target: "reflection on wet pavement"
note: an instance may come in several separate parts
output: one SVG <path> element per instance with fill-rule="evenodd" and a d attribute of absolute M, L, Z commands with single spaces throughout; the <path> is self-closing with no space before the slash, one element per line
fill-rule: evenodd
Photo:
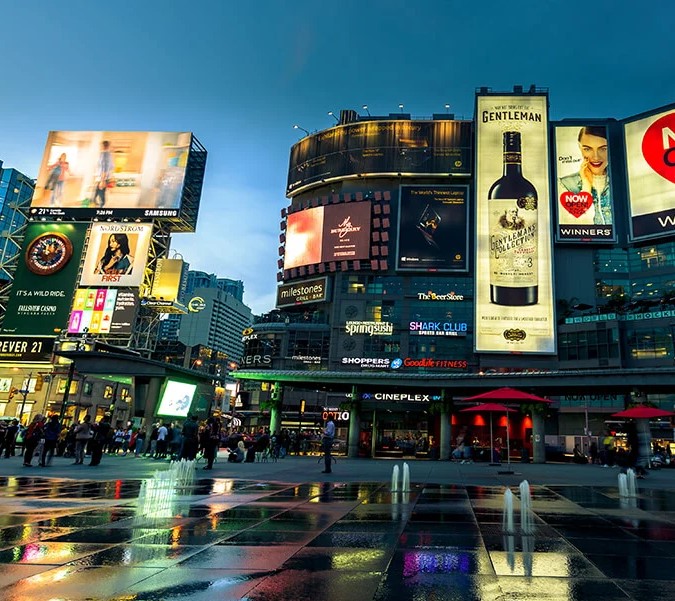
<path fill-rule="evenodd" d="M 3 601 L 94 600 L 158 601 L 189 600 L 297 601 L 302 599 L 399 601 L 425 599 L 492 601 L 517 599 L 546 600 L 669 600 L 675 597 L 675 496 L 667 491 L 646 490 L 630 508 L 622 504 L 615 489 L 585 486 L 534 486 L 531 493 L 535 533 L 502 532 L 502 486 L 415 485 L 410 493 L 389 493 L 387 483 L 307 483 L 299 485 L 218 479 L 196 481 L 192 486 L 169 491 L 161 509 L 137 500 L 144 489 L 138 480 L 95 482 L 23 477 L 0 479 L 0 591 Z"/>

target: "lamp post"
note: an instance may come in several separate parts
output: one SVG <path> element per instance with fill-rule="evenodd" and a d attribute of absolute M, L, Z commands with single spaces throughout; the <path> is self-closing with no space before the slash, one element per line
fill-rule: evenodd
<path fill-rule="evenodd" d="M 362 105 L 362 109 L 366 111 L 367 115 L 370 117 L 371 115 L 369 111 L 369 108 L 367 104 L 363 104 L 365 105 Z"/>
<path fill-rule="evenodd" d="M 19 414 L 19 421 L 21 424 L 23 416 L 25 407 L 27 397 L 30 391 L 30 382 L 32 378 L 32 371 L 28 374 L 28 378 L 25 381 L 25 388 L 23 388 L 19 391 L 22 396 L 22 401 Z"/>
<path fill-rule="evenodd" d="M 66 386 L 64 391 L 61 408 L 59 415 L 59 423 L 62 423 L 65 413 L 67 408 L 70 390 L 71 385 L 74 377 L 75 365 L 74 361 L 70 363 L 66 382 Z"/>
<path fill-rule="evenodd" d="M 333 111 L 328 111 L 328 115 L 333 117 L 339 125 L 339 120 L 336 116 Z"/>
<path fill-rule="evenodd" d="M 292 126 L 294 129 L 298 129 L 304 132 L 308 137 L 310 134 L 310 132 L 304 128 L 296 124 Z"/>

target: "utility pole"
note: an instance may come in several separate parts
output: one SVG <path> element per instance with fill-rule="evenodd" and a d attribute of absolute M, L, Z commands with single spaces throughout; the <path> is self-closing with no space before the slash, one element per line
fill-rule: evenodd
<path fill-rule="evenodd" d="M 22 420 L 28 395 L 30 391 L 30 384 L 32 377 L 32 371 L 28 374 L 28 378 L 25 381 L 25 387 L 19 391 L 22 396 L 22 401 L 19 414 L 19 422 L 22 423 Z"/>

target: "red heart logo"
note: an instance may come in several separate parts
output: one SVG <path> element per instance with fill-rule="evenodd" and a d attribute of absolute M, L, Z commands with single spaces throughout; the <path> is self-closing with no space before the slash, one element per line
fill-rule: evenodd
<path fill-rule="evenodd" d="M 577 193 L 566 191 L 561 194 L 560 199 L 560 203 L 565 209 L 567 211 L 576 218 L 578 218 L 582 215 L 592 206 L 593 202 L 592 196 L 589 192 L 583 191 Z"/>
<path fill-rule="evenodd" d="M 675 183 L 675 110 L 661 117 L 649 126 L 644 135 L 642 142 L 642 152 L 646 161 L 653 170 L 659 175 L 672 183 Z"/>

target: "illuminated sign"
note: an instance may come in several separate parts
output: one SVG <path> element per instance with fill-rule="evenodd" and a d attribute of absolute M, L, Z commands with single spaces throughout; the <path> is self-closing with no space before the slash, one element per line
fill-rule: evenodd
<path fill-rule="evenodd" d="M 80 263 L 87 228 L 86 224 L 32 223 L 26 227 L 23 250 L 33 249 L 25 257 L 24 261 L 18 262 L 2 326 L 2 333 L 40 336 L 53 335 L 66 326 Z M 58 251 L 49 242 L 53 234 L 60 234 L 56 238 L 66 237 L 72 246 L 72 259 L 68 261 L 57 270 L 45 270 L 38 272 L 28 266 L 35 261 L 44 265 L 50 262 L 49 257 L 58 255 Z"/>
<path fill-rule="evenodd" d="M 285 270 L 301 266 L 324 262 L 363 259 L 368 259 L 370 251 L 371 202 L 366 201 L 324 206 L 308 209 L 289 214 L 287 219 L 284 265 Z"/>
<path fill-rule="evenodd" d="M 554 354 L 556 325 L 554 318 L 550 221 L 547 96 L 539 94 L 522 96 L 502 95 L 477 95 L 476 114 L 477 142 L 476 195 L 475 344 L 475 352 L 508 352 Z"/>
<path fill-rule="evenodd" d="M 240 365 L 242 367 L 270 367 L 272 363 L 272 355 L 267 355 L 253 354 L 251 355 L 245 355 L 242 359 Z"/>
<path fill-rule="evenodd" d="M 299 283 L 282 285 L 277 288 L 277 298 L 276 307 L 282 307 L 300 305 L 315 302 L 324 302 L 327 298 L 328 281 L 326 277 L 318 279 L 309 280 Z"/>
<path fill-rule="evenodd" d="M 629 209 L 631 220 L 631 234 L 633 239 L 651 238 L 675 233 L 675 109 L 671 108 L 646 117 L 624 123 L 624 129 L 629 197 Z"/>
<path fill-rule="evenodd" d="M 18 336 L 8 336 L 4 335 L 0 337 L 0 362 L 50 362 L 54 346 L 54 337 Z M 0 392 L 7 392 L 7 390 L 0 388 Z"/>
<path fill-rule="evenodd" d="M 192 137 L 190 132 L 112 132 L 90 131 L 51 131 L 48 137 L 38 176 L 29 214 L 31 218 L 65 218 L 70 219 L 113 218 L 174 218 L 179 216 L 186 168 Z"/>
<path fill-rule="evenodd" d="M 459 295 L 454 292 L 452 292 L 445 294 L 438 294 L 432 291 L 425 292 L 421 292 L 417 293 L 417 300 L 434 301 L 464 301 L 464 296 L 460 294 Z"/>
<path fill-rule="evenodd" d="M 441 321 L 423 322 L 415 321 L 409 323 L 409 328 L 411 333 L 421 335 L 454 336 L 467 336 L 468 324 L 463 322 L 439 322 Z"/>
<path fill-rule="evenodd" d="M 402 360 L 401 366 L 406 367 L 410 367 L 434 369 L 465 369 L 469 366 L 467 360 L 461 359 L 448 359 L 426 358 L 415 358 L 407 357 Z"/>
<path fill-rule="evenodd" d="M 446 272 L 466 271 L 468 251 L 468 186 L 401 186 L 400 191 L 400 206 L 398 226 L 398 241 L 397 270 L 433 271 Z"/>
<path fill-rule="evenodd" d="M 98 286 L 137 287 L 142 284 L 152 231 L 152 224 L 130 223 L 94 223 L 91 227 L 88 246 L 80 281 L 80 286 Z"/>
<path fill-rule="evenodd" d="M 110 288 L 98 288 L 84 289 L 80 288 L 76 292 L 69 321 L 68 333 L 111 334 L 128 335 L 133 331 L 138 303 L 136 295 L 133 291 Z"/>
<path fill-rule="evenodd" d="M 364 121 L 337 126 L 304 138 L 292 147 L 287 188 L 287 194 L 296 194 L 302 190 L 329 181 L 346 177 L 389 175 L 398 176 L 405 175 L 438 174 L 469 175 L 471 171 L 471 121 L 443 120 L 435 121 L 414 121 L 410 120 Z"/>
<path fill-rule="evenodd" d="M 322 360 L 322 356 L 299 355 L 297 354 L 290 357 L 291 360 L 298 361 L 305 364 L 320 364 Z"/>
<path fill-rule="evenodd" d="M 557 198 L 557 240 L 561 242 L 598 241 L 615 241 L 614 218 L 607 127 L 603 125 L 579 125 L 555 127 Z"/>
<path fill-rule="evenodd" d="M 350 419 L 350 411 L 343 411 L 338 408 L 324 408 L 322 415 L 322 420 L 326 421 L 330 419 L 337 422 L 348 422 Z"/>
<path fill-rule="evenodd" d="M 158 299 L 175 301 L 178 297 L 180 286 L 180 282 L 184 264 L 183 259 L 177 259 L 159 258 L 157 262 L 150 296 Z"/>
<path fill-rule="evenodd" d="M 169 379 L 166 383 L 160 399 L 156 414 L 159 416 L 174 417 L 187 417 L 197 387 L 196 385 Z"/>
<path fill-rule="evenodd" d="M 393 323 L 388 322 L 366 321 L 347 321 L 345 325 L 345 330 L 347 334 L 351 336 L 357 334 L 366 334 L 370 336 L 377 335 L 393 335 Z"/>
<path fill-rule="evenodd" d="M 342 357 L 341 362 L 342 365 L 356 365 L 365 368 L 386 369 L 390 367 L 391 359 L 387 358 L 359 357 Z"/>
<path fill-rule="evenodd" d="M 361 398 L 365 400 L 392 401 L 428 402 L 441 400 L 443 398 L 439 395 L 435 395 L 427 393 L 362 393 Z"/>
<path fill-rule="evenodd" d="M 194 313 L 202 311 L 206 308 L 206 304 L 205 300 L 201 297 L 193 297 L 187 304 L 188 311 Z"/>

